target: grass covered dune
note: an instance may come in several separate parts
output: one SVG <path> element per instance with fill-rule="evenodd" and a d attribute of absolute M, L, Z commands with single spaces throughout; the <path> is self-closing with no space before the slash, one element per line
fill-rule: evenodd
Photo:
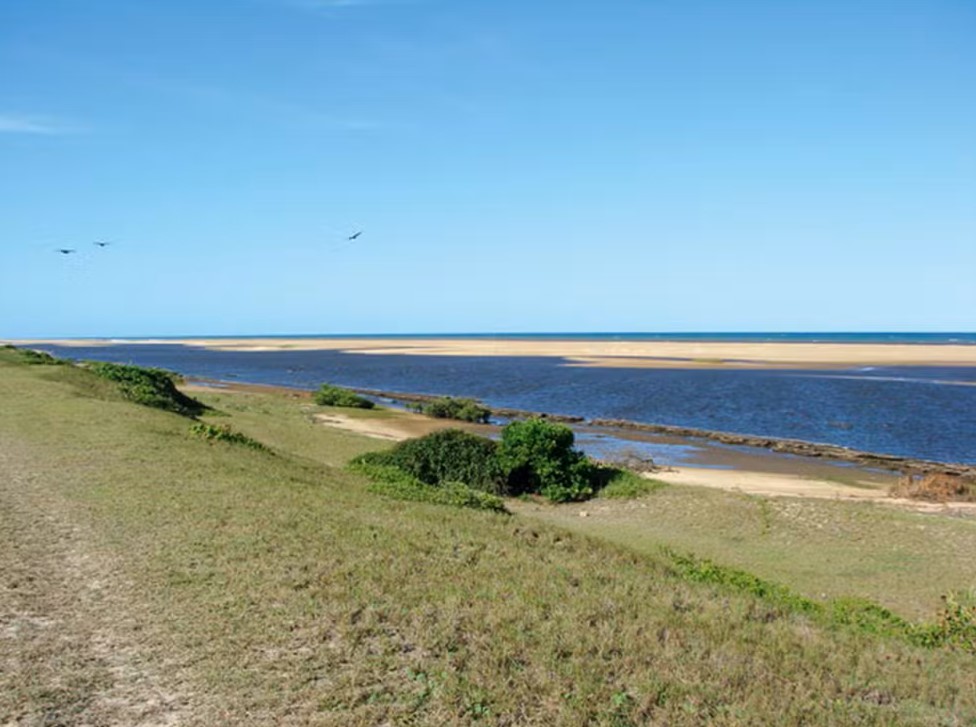
<path fill-rule="evenodd" d="M 0 723 L 374 724 L 969 724 L 976 716 L 976 657 L 947 647 L 926 648 L 861 629 L 827 626 L 771 601 L 687 578 L 666 559 L 633 552 L 522 517 L 390 500 L 368 492 L 368 481 L 343 467 L 351 457 L 376 447 L 375 441 L 316 425 L 298 405 L 236 415 L 231 405 L 207 415 L 207 422 L 233 421 L 268 450 L 194 435 L 187 417 L 126 402 L 114 383 L 72 366 L 27 365 L 9 349 L 0 356 Z"/>

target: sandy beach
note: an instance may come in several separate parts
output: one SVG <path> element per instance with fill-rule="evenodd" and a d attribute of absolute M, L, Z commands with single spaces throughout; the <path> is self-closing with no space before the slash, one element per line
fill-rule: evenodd
<path fill-rule="evenodd" d="M 193 346 L 226 351 L 326 350 L 371 355 L 455 356 L 484 357 L 553 357 L 566 359 L 569 365 L 606 367 L 657 368 L 840 368 L 861 366 L 976 366 L 976 345 L 962 345 L 827 343 L 643 341 L 431 338 L 427 339 L 295 338 L 240 338 L 234 339 L 189 338 L 183 339 L 79 339 L 13 341 L 17 345 L 52 344 L 62 346 L 83 346 L 123 344 L 163 344 Z"/>

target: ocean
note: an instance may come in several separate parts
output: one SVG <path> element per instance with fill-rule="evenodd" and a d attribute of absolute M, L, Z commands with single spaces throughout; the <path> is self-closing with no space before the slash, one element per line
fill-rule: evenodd
<path fill-rule="evenodd" d="M 483 357 L 368 355 L 330 351 L 219 351 L 170 343 L 142 344 L 121 343 L 109 346 L 36 346 L 56 355 L 80 359 L 105 360 L 171 369 L 184 375 L 312 389 L 323 383 L 391 391 L 472 396 L 492 406 L 581 416 L 611 418 L 833 444 L 867 451 L 942 461 L 976 464 L 976 367 L 884 367 L 817 370 L 633 369 L 568 366 L 562 359 L 547 357 Z M 976 344 L 976 333 L 885 333 L 771 333 L 725 334 L 570 334 L 479 336 L 502 338 L 597 338 L 601 340 L 683 340 L 956 343 Z"/>

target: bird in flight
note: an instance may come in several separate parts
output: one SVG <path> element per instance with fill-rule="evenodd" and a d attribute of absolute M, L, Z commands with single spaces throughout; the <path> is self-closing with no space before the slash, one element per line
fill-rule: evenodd
<path fill-rule="evenodd" d="M 56 250 L 56 252 L 66 255 L 75 253 L 77 251 L 74 249 L 65 249 L 61 248 Z"/>
<path fill-rule="evenodd" d="M 356 240 L 363 232 L 364 231 L 360 230 L 351 235 L 347 238 L 347 240 L 352 241 Z"/>
<path fill-rule="evenodd" d="M 96 241 L 92 244 L 101 248 L 105 248 L 111 244 L 110 242 L 100 241 Z"/>

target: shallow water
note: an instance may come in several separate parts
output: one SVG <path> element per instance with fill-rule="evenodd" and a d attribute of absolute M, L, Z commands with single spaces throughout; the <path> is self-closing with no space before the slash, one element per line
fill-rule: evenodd
<path fill-rule="evenodd" d="M 603 417 L 828 443 L 874 452 L 946 461 L 976 463 L 976 368 L 924 367 L 886 367 L 821 370 L 622 369 L 569 366 L 559 358 L 366 355 L 333 351 L 216 351 L 173 344 L 124 345 L 80 347 L 38 346 L 56 355 L 81 359 L 106 360 L 167 368 L 188 375 L 315 389 L 321 382 L 394 391 L 472 396 L 490 405 L 589 417 Z"/>

